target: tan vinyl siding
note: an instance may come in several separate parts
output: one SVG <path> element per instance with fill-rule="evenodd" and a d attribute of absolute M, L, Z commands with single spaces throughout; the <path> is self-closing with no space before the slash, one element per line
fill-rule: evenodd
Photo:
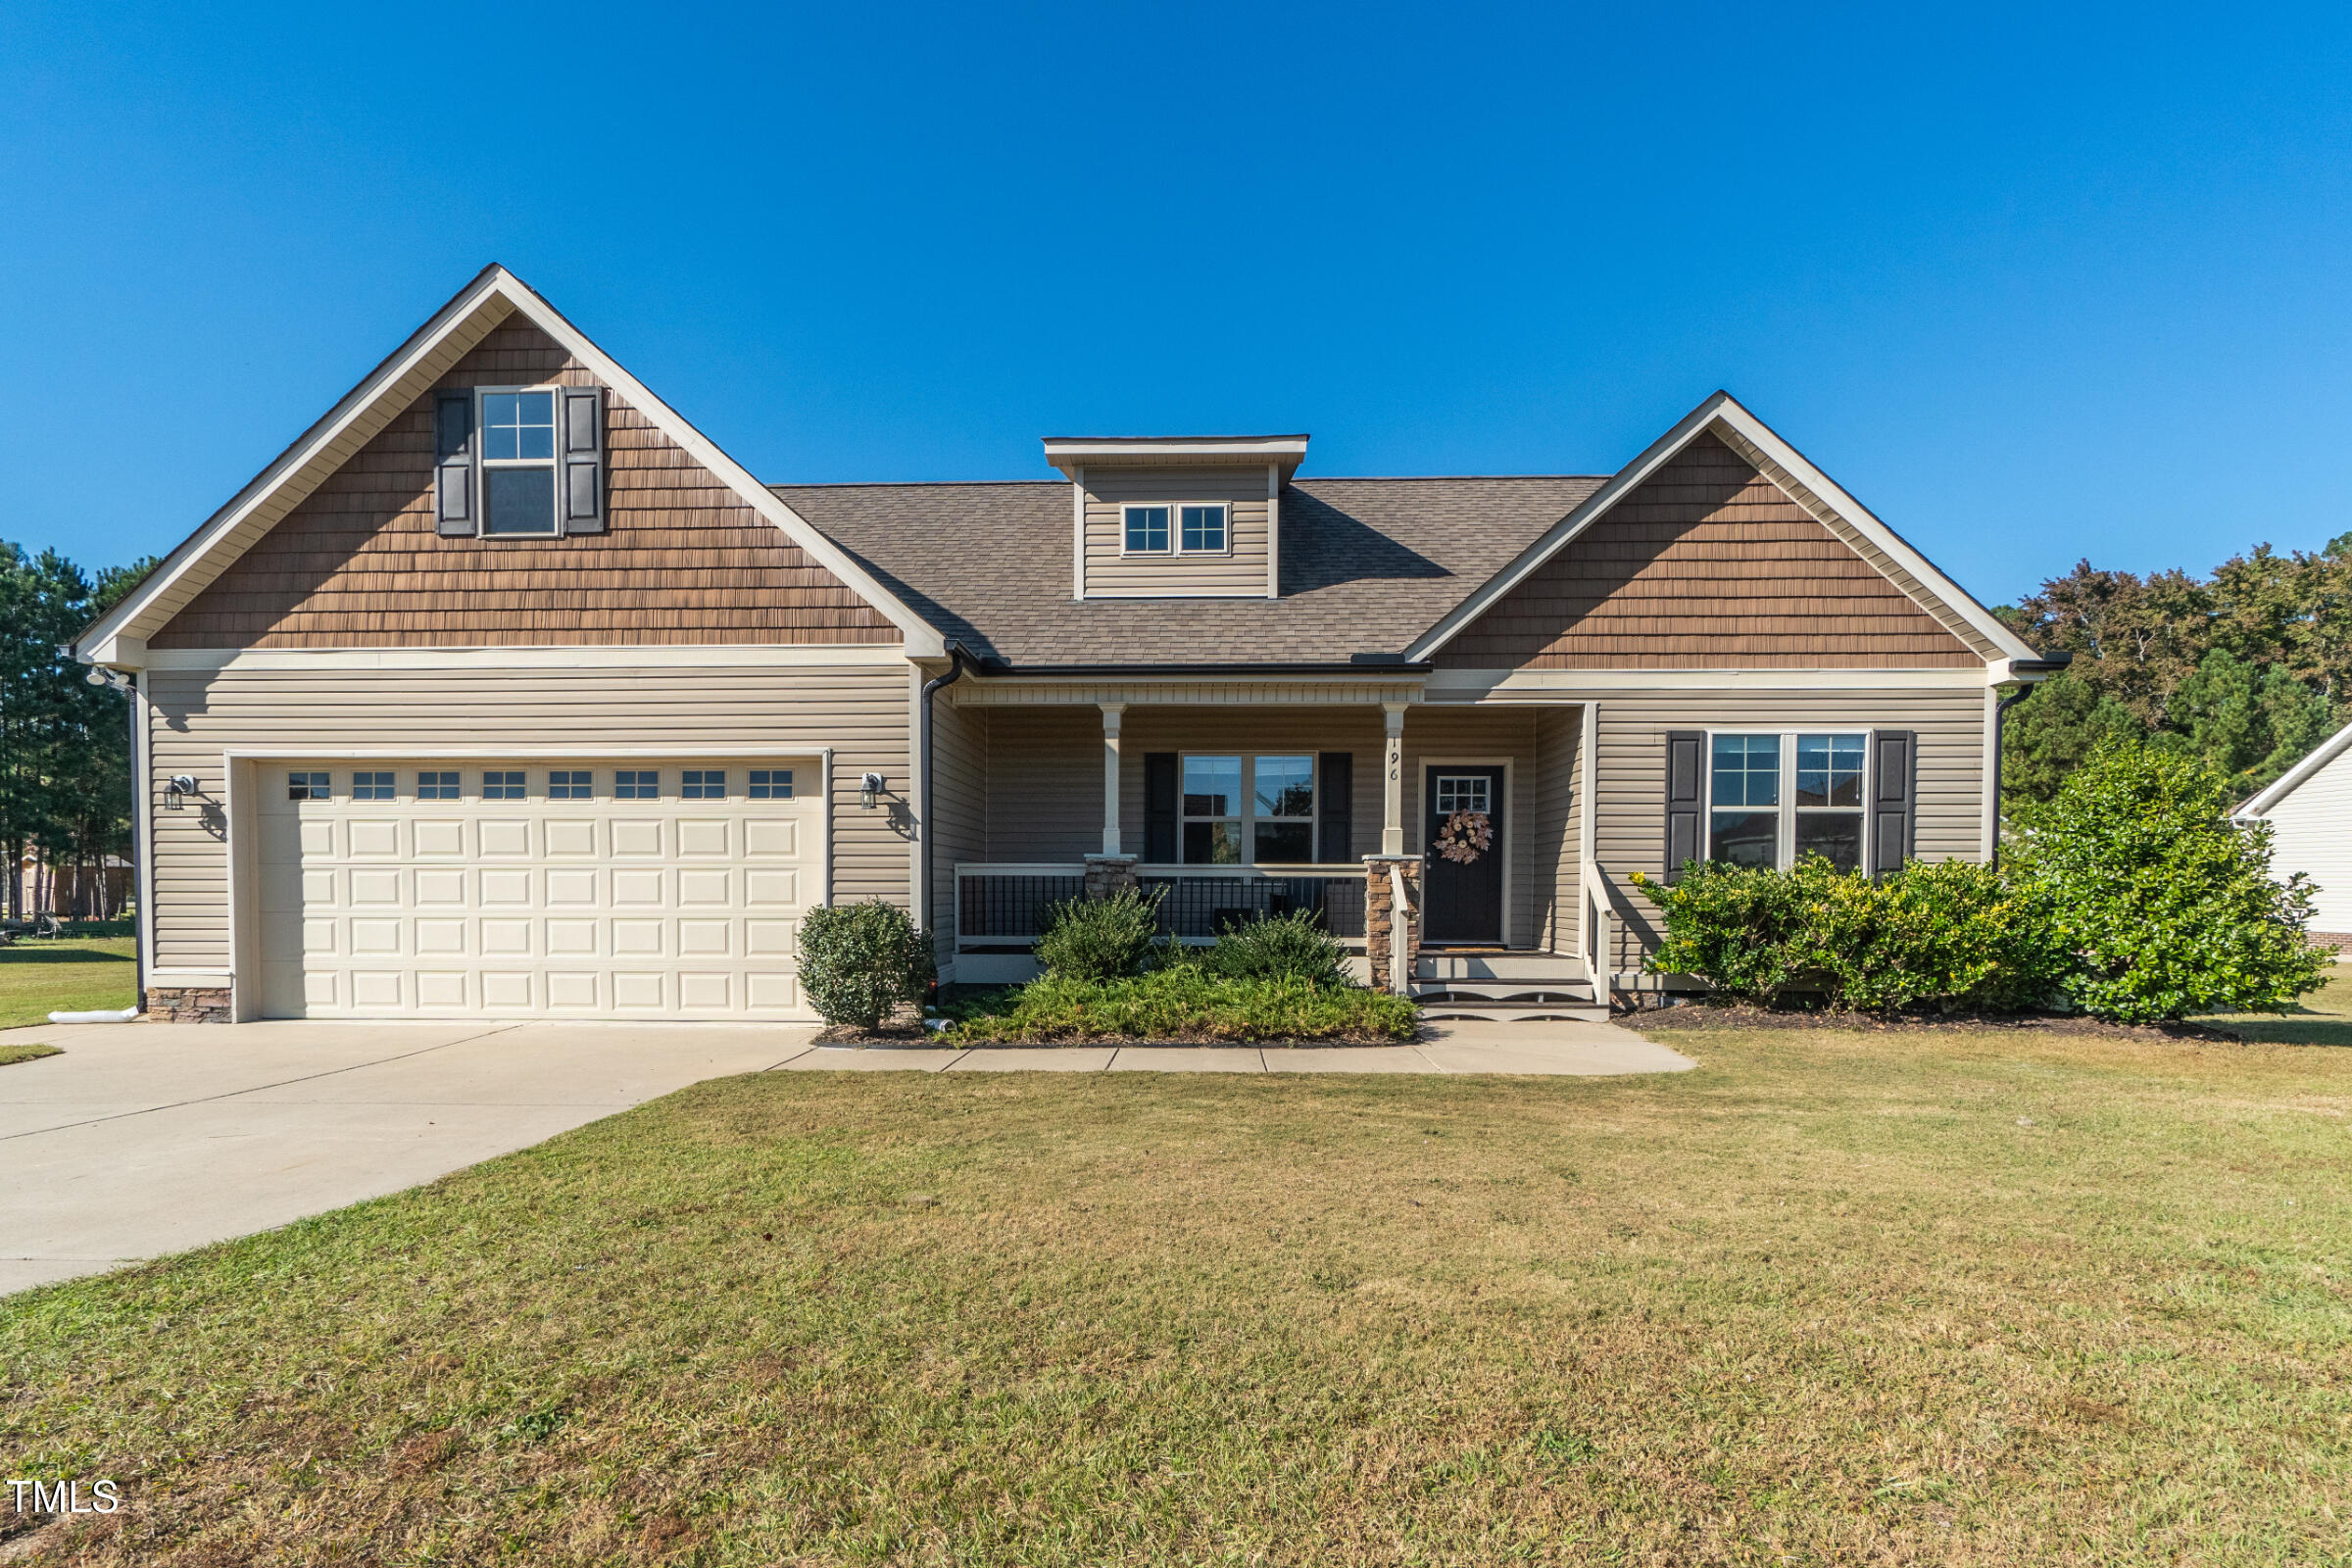
<path fill-rule="evenodd" d="M 1227 596 L 1265 597 L 1269 564 L 1268 472 L 1264 466 L 1227 466 L 1185 468 L 1088 468 L 1085 474 L 1085 576 L 1087 597 Z M 1222 502 L 1228 506 L 1229 551 L 1223 555 L 1180 554 L 1173 548 L 1180 538 L 1178 507 L 1187 502 Z M 1171 551 L 1163 554 L 1124 556 L 1123 505 L 1131 503 L 1165 504 L 1170 507 Z"/>
<path fill-rule="evenodd" d="M 500 671 L 339 670 L 151 671 L 150 781 L 158 966 L 224 970 L 230 962 L 222 752 L 253 747 L 451 751 L 496 759 L 503 748 L 577 747 L 583 757 L 622 748 L 726 750 L 741 754 L 834 746 L 832 883 L 835 899 L 879 898 L 905 905 L 910 881 L 905 795 L 909 780 L 906 666 L 877 665 L 834 668 L 725 667 Z M 172 774 L 194 774 L 200 795 L 181 811 L 164 809 L 165 784 Z M 884 773 L 891 798 L 869 809 L 858 806 L 858 779 L 867 769 Z"/>
<path fill-rule="evenodd" d="M 1124 716 L 1121 817 L 1123 850 L 1136 856 L 1145 853 L 1144 756 L 1152 752 L 1200 753 L 1226 755 L 1293 755 L 1348 751 L 1353 758 L 1350 803 L 1352 843 L 1344 851 L 1318 850 L 1324 863 L 1350 861 L 1379 849 L 1381 803 L 1379 768 L 1383 741 L 1380 710 L 1343 707 L 1224 710 L 1129 709 Z"/>
<path fill-rule="evenodd" d="M 986 787 L 987 860 L 996 861 L 1075 861 L 1102 849 L 1102 734 L 1100 710 L 1090 706 L 976 710 L 971 716 L 986 723 L 988 768 Z"/>
<path fill-rule="evenodd" d="M 936 696 L 932 708 L 932 862 L 933 882 L 931 927 L 939 959 L 944 962 L 952 956 L 952 936 L 956 919 L 954 867 L 959 862 L 987 858 L 986 783 L 989 761 L 986 714 L 958 708 Z"/>
<path fill-rule="evenodd" d="M 490 646 L 635 643 L 896 643 L 900 631 L 614 393 L 607 393 L 609 531 L 571 538 L 442 538 L 433 525 L 433 396 L 420 395 L 149 639 L 154 648 Z M 540 329 L 516 318 L 491 332 L 436 383 L 442 387 L 542 383 L 594 385 L 594 377 Z"/>
<path fill-rule="evenodd" d="M 1581 800 L 1577 789 L 1583 710 L 1581 707 L 1547 707 L 1536 710 L 1535 775 L 1531 797 L 1534 831 L 1531 889 L 1535 902 L 1534 945 L 1555 952 L 1575 952 L 1580 855 Z"/>
<path fill-rule="evenodd" d="M 1630 884 L 1635 870 L 1654 877 L 1663 874 L 1665 737 L 1669 730 L 1910 729 L 1917 732 L 1919 796 L 1915 829 L 1916 854 L 1921 859 L 1981 858 L 1985 710 L 1983 690 L 1962 688 L 1914 692 L 1845 691 L 1649 692 L 1611 694 L 1599 701 L 1595 858 L 1618 892 L 1620 922 L 1619 969 L 1639 968 L 1643 948 L 1654 944 L 1652 907 Z M 1640 924 L 1622 918 L 1628 908 Z"/>
<path fill-rule="evenodd" d="M 1404 726 L 1403 828 L 1406 853 L 1425 853 L 1423 788 L 1427 763 L 1434 760 L 1498 760 L 1508 765 L 1504 827 L 1510 860 L 1505 897 L 1505 945 L 1523 947 L 1535 945 L 1540 896 L 1548 896 L 1549 877 L 1539 879 L 1535 802 L 1538 709 L 1431 705 L 1408 709 Z M 1381 754 L 1376 750 L 1368 763 L 1359 760 L 1359 772 L 1368 769 L 1377 781 Z"/>
<path fill-rule="evenodd" d="M 1640 668 L 1966 667 L 1983 658 L 1857 550 L 1711 433 L 1699 437 L 1458 634 L 1436 658 L 1450 667 Z"/>

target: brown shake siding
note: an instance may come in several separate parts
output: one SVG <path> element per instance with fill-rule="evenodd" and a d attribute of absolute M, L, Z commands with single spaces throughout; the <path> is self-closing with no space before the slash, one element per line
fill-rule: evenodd
<path fill-rule="evenodd" d="M 1983 659 L 1742 457 L 1712 436 L 1703 434 L 1452 639 L 1435 658 L 1441 666 L 1547 668 L 1966 667 Z"/>
<path fill-rule="evenodd" d="M 556 539 L 439 538 L 433 526 L 433 397 L 421 396 L 149 640 L 155 648 L 224 648 L 560 645 L 564 644 L 896 643 L 899 630 L 610 390 L 606 417 L 610 527 L 606 533 Z M 594 384 L 594 378 L 539 328 L 515 319 L 491 331 L 438 385 Z"/>

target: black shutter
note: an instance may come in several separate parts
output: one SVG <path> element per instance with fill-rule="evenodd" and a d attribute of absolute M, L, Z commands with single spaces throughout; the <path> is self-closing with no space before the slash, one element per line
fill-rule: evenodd
<path fill-rule="evenodd" d="M 1668 731 L 1666 739 L 1664 844 L 1664 880 L 1669 884 L 1676 883 L 1686 862 L 1703 858 L 1701 826 L 1703 817 L 1702 786 L 1705 734 L 1700 731 Z"/>
<path fill-rule="evenodd" d="M 1319 757 L 1317 787 L 1318 842 L 1317 858 L 1324 863 L 1340 863 L 1352 859 L 1352 754 L 1348 752 L 1324 752 Z"/>
<path fill-rule="evenodd" d="M 1178 791 L 1179 783 L 1178 753 L 1146 753 L 1144 760 L 1145 799 L 1145 861 L 1152 863 L 1175 863 L 1179 858 L 1178 832 Z"/>
<path fill-rule="evenodd" d="M 559 396 L 563 413 L 560 500 L 562 511 L 562 531 L 567 534 L 599 533 L 607 528 L 602 467 L 602 391 L 601 387 L 564 387 Z"/>
<path fill-rule="evenodd" d="M 435 450 L 436 532 L 445 536 L 471 536 L 477 532 L 473 511 L 472 395 L 469 390 L 438 394 L 435 401 Z"/>
<path fill-rule="evenodd" d="M 1870 809 L 1873 875 L 1881 875 L 1899 868 L 1915 852 L 1917 778 L 1916 732 L 1905 730 L 1875 730 Z"/>

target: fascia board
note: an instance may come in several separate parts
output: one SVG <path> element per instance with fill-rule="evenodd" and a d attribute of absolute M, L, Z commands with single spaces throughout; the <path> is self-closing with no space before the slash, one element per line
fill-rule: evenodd
<path fill-rule="evenodd" d="M 2273 809 L 2306 780 L 2352 747 L 2352 725 L 2348 725 L 2326 741 L 2279 778 L 2231 813 L 2233 817 L 2250 818 L 2263 816 Z"/>
<path fill-rule="evenodd" d="M 203 566 L 212 564 L 215 574 L 228 563 L 211 561 L 220 544 L 324 451 L 373 415 L 385 392 L 410 374 L 453 334 L 466 327 L 486 307 L 499 306 L 498 320 L 514 307 L 500 297 L 504 269 L 488 267 L 222 507 L 172 551 L 121 603 L 86 628 L 75 640 L 77 656 L 90 662 L 90 649 L 120 644 L 126 634 L 146 635 L 157 628 L 144 622 L 164 596 Z"/>
<path fill-rule="evenodd" d="M 1706 429 L 1721 422 L 1799 479 L 1838 516 L 1911 573 L 1920 585 L 2011 660 L 2037 661 L 2040 657 L 1896 533 L 1726 392 L 1718 390 L 1599 489 L 1406 649 L 1406 658 L 1424 661 L 1568 544 Z"/>

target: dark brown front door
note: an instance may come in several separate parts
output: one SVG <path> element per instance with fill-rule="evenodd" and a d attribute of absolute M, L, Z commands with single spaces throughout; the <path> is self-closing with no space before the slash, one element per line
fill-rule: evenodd
<path fill-rule="evenodd" d="M 1504 768 L 1497 766 L 1451 766 L 1431 764 L 1424 769 L 1424 941 L 1434 944 L 1499 945 L 1502 939 L 1503 799 Z M 1487 847 L 1466 861 L 1450 858 L 1441 849 L 1440 836 L 1458 812 L 1485 816 L 1490 838 Z"/>

